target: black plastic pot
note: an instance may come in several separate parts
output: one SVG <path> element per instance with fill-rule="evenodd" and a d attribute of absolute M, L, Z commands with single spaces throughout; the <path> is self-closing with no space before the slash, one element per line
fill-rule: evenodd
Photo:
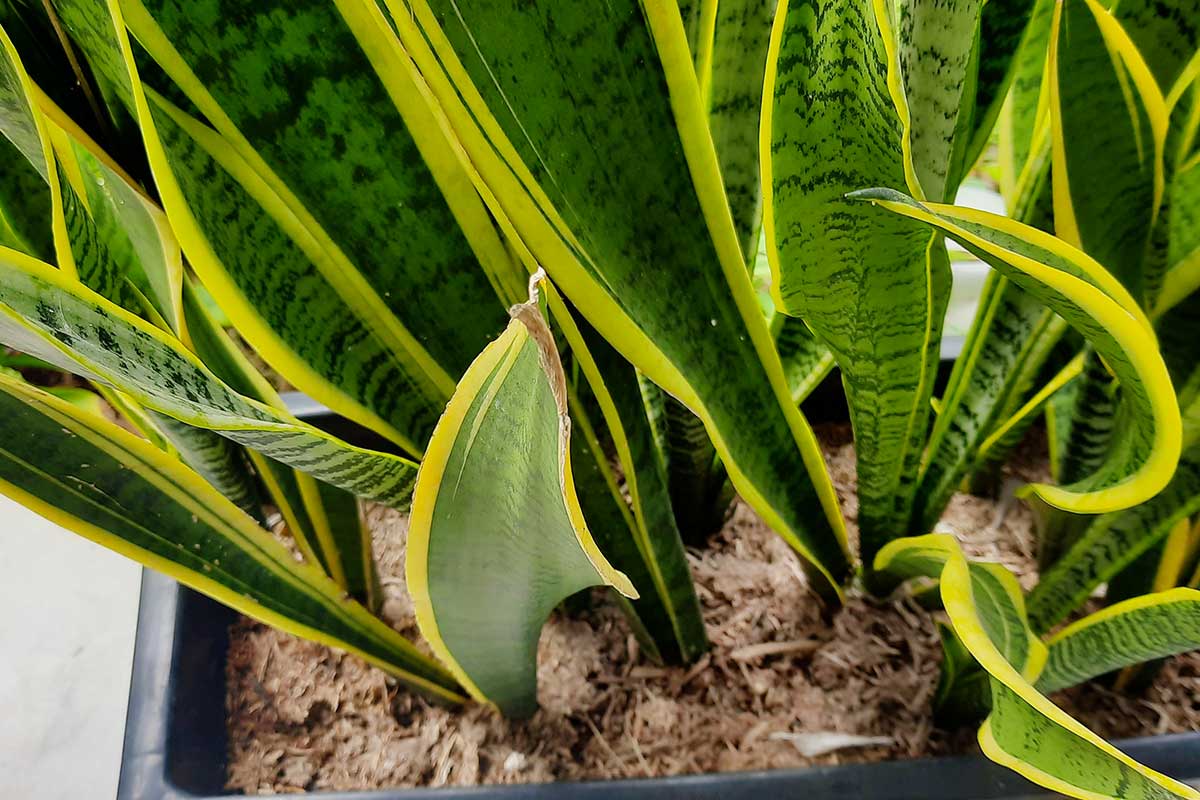
<path fill-rule="evenodd" d="M 228 796 L 224 786 L 226 763 L 225 694 L 224 668 L 234 612 L 148 569 L 143 579 L 118 800 L 195 800 Z M 481 800 L 529 800 L 615 798 L 667 799 L 801 797 L 812 800 L 1043 800 L 1048 797 L 1014 774 L 979 757 L 955 757 L 818 768 L 599 782 L 321 794 L 322 800 Z M 1123 744 L 1126 753 L 1156 769 L 1183 779 L 1200 777 L 1200 733 L 1137 739 Z"/>
<path fill-rule="evenodd" d="M 127 721 L 117 800 L 203 800 L 226 796 L 225 666 L 230 628 L 237 613 L 148 569 L 143 575 Z M 448 789 L 421 789 L 319 794 L 323 800 L 526 800 L 618 798 L 666 799 L 793 797 L 824 800 L 1047 800 L 1049 796 L 1009 771 L 978 757 L 954 757 L 763 772 L 729 773 L 650 779 Z M 1129 755 L 1153 768 L 1183 780 L 1200 779 L 1200 732 L 1133 740 L 1120 744 Z M 362 443 L 362 430 L 317 407 L 306 409 L 297 401 L 288 404 L 310 422 Z"/>

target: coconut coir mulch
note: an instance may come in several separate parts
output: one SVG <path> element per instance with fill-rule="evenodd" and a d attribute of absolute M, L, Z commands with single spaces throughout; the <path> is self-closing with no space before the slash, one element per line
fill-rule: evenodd
<path fill-rule="evenodd" d="M 688 553 L 713 648 L 692 667 L 663 668 L 642 656 L 620 615 L 598 595 L 590 610 L 555 614 L 544 629 L 539 648 L 539 711 L 527 722 L 506 721 L 480 706 L 454 710 L 430 704 L 398 687 L 358 659 L 245 620 L 234 626 L 228 663 L 229 787 L 253 793 L 506 783 L 652 776 L 884 760 L 972 750 L 973 730 L 941 730 L 932 721 L 930 707 L 941 657 L 937 633 L 928 615 L 906 598 L 883 602 L 853 595 L 829 623 L 808 589 L 792 552 L 741 502 L 708 547 Z M 1139 697 L 1120 696 L 1095 685 L 1069 690 L 1055 699 L 1100 734 L 1111 738 L 1200 729 L 1200 658 L 1188 654 L 1171 660 L 1152 687 Z M 1036 441 L 1006 474 L 999 501 L 956 495 L 940 527 L 959 536 L 970 555 L 1000 562 L 1017 572 L 1028 586 L 1035 579 L 1029 511 L 1011 499 L 1011 487 L 1037 476 Z M 370 515 L 387 600 L 382 615 L 412 639 L 418 637 L 402 574 L 407 518 L 384 508 L 372 508 Z M 856 511 L 852 444 L 844 427 L 819 430 L 852 536 Z"/>

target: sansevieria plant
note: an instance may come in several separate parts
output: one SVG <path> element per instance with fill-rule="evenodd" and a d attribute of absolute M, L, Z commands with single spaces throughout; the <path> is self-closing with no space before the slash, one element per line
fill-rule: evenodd
<path fill-rule="evenodd" d="M 35 359 L 85 379 L 125 423 L 0 370 L 0 491 L 64 525 L 269 624 L 358 654 L 417 691 L 453 703 L 475 700 L 516 716 L 535 710 L 536 641 L 545 618 L 569 594 L 607 585 L 651 658 L 686 664 L 708 646 L 684 551 L 719 526 L 735 491 L 798 553 L 814 591 L 835 606 L 852 584 L 881 595 L 908 581 L 947 623 L 940 704 L 986 715 L 979 739 L 987 756 L 1071 797 L 1200 798 L 1197 792 L 1136 763 L 1059 710 L 1044 693 L 1200 645 L 1200 593 L 1193 590 L 1197 501 L 1195 295 L 1200 278 L 1200 9 L 1195 0 L 990 0 L 778 0 L 663 1 L 353 0 L 12 0 L 4 6 L 0 87 L 0 334 L 13 368 Z M 952 537 L 932 531 L 954 490 L 980 486 L 1041 411 L 1050 415 L 1057 484 L 1021 488 L 1044 518 L 1044 577 L 1028 598 L 1002 567 L 968 562 Z M 375 616 L 379 585 L 359 497 L 411 512 L 406 577 L 431 658 Z M 854 550 L 818 446 L 798 404 L 836 366 L 845 389 L 856 439 L 859 539 Z M 948 239 L 993 268 L 975 321 L 941 398 L 933 395 L 951 276 Z M 231 330 L 279 377 L 388 442 L 369 450 L 294 419 Z M 960 183 L 995 141 L 1008 217 L 953 206 Z M 1116 603 L 1044 638 L 1101 585 L 1132 574 Z M 765 315 L 751 279 L 760 250 L 769 266 L 771 307 Z M 267 532 L 267 508 L 279 511 L 292 553 Z"/>

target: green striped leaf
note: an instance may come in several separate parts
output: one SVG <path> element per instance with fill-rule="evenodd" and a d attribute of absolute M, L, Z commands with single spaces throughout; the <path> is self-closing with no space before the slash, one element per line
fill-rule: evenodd
<path fill-rule="evenodd" d="M 182 336 L 182 294 L 183 266 L 181 252 L 164 214 L 73 122 L 54 106 L 42 106 L 47 113 L 47 122 L 63 133 L 59 139 L 69 150 L 69 155 L 82 183 L 81 195 L 87 198 L 88 211 L 98 240 L 103 242 L 112 260 L 120 265 L 122 272 L 139 292 L 153 304 L 153 309 L 177 336 Z"/>
<path fill-rule="evenodd" d="M 1196 320 L 1200 299 L 1190 287 L 1194 279 L 1187 274 L 1191 270 L 1185 255 L 1183 263 L 1168 273 L 1167 290 L 1160 297 L 1155 311 L 1162 355 L 1172 377 L 1184 419 L 1184 442 L 1189 445 L 1200 431 L 1200 409 L 1195 402 L 1200 387 L 1200 374 L 1195 371 L 1196 357 L 1195 343 L 1200 332 Z M 1092 433 L 1091 437 L 1078 436 L 1075 443 L 1092 447 L 1077 446 L 1073 451 L 1065 446 L 1056 449 L 1077 459 L 1103 450 L 1109 432 L 1121 423 L 1110 414 L 1066 416 L 1065 424 L 1056 421 L 1055 428 Z M 1079 535 L 1084 526 L 1065 519 L 1050 517 L 1043 543 L 1049 557 L 1044 563 L 1048 564 Z M 1176 171 L 1171 196 L 1181 198 L 1174 208 L 1182 213 L 1171 217 L 1172 237 L 1188 238 L 1188 210 L 1194 201 L 1187 197 L 1186 187 L 1191 183 L 1191 170 Z M 1097 397 L 1090 403 L 1076 399 L 1072 409 L 1103 409 L 1110 404 L 1110 377 L 1096 362 L 1097 378 L 1086 387 Z M 1162 531 L 1157 529 L 1151 540 L 1161 541 Z M 1172 280 L 1170 275 L 1183 275 L 1180 279 Z M 1139 561 L 1128 566 L 1138 570 Z M 1079 465 L 1067 461 L 1067 467 Z M 1142 555 L 1143 561 L 1151 557 Z"/>
<path fill-rule="evenodd" d="M 1049 653 L 1045 669 L 1037 682 L 1038 690 L 1047 693 L 1076 685 L 1097 676 L 1152 660 L 1200 648 L 1200 591 L 1187 588 L 1176 588 L 1129 599 L 1090 615 L 1064 628 L 1048 639 Z"/>
<path fill-rule="evenodd" d="M 51 222 L 52 214 L 52 200 L 49 187 L 44 177 L 45 165 L 44 157 L 40 162 L 43 169 L 39 171 L 18 146 L 6 136 L 0 139 L 0 244 L 52 262 L 55 257 Z M 0 100 L 3 104 L 3 115 L 0 120 L 8 120 L 25 110 L 17 98 L 24 99 L 24 94 L 15 92 L 11 74 L 3 75 L 4 83 L 0 85 Z"/>
<path fill-rule="evenodd" d="M 1049 93 L 1045 81 L 1045 68 L 1055 4 L 1052 0 L 1036 0 L 1023 41 L 1013 60 L 1011 85 L 998 120 L 998 151 L 1000 171 L 1000 189 L 1010 208 L 1014 210 L 1020 196 L 1028 196 L 1030 183 L 1039 180 L 1050 160 L 1049 143 Z M 1013 217 L 1030 222 L 1017 212 Z"/>
<path fill-rule="evenodd" d="M 254 306 L 233 320 L 236 326 L 266 329 L 246 336 L 286 376 L 313 363 L 324 378 L 349 392 L 369 392 L 371 409 L 391 408 L 390 416 L 402 416 L 405 403 L 424 418 L 439 409 L 405 376 L 413 370 L 362 301 L 338 300 L 346 294 L 344 270 L 322 253 L 308 230 L 297 228 L 280 206 L 294 206 L 287 192 L 316 191 L 311 178 L 271 159 L 314 159 L 260 124 L 244 98 L 229 96 L 251 70 L 285 69 L 289 59 L 305 59 L 303 52 L 276 53 L 265 41 L 255 56 L 263 62 L 224 72 L 210 68 L 201 76 L 204 87 L 198 87 L 174 60 L 168 44 L 144 40 L 153 23 L 132 10 L 129 23 L 151 54 L 216 126 L 211 130 L 148 87 L 145 96 L 156 135 L 195 221 L 181 223 L 204 240 L 221 262 L 202 274 L 227 307 Z M 479 202 L 447 193 L 449 209 L 469 240 L 476 271 L 466 276 L 462 253 L 451 258 L 449 244 L 430 260 L 448 292 L 419 312 L 406 308 L 405 325 L 423 339 L 472 342 L 488 319 L 487 307 L 499 318 L 503 308 L 496 296 L 511 297 L 510 275 L 495 274 L 511 266 Z M 382 81 L 396 107 L 375 109 L 385 125 L 394 118 L 407 124 L 432 174 L 422 177 L 420 168 L 374 187 L 380 201 L 393 197 L 406 204 L 401 191 L 428 204 L 428 189 L 458 192 L 459 168 L 436 157 L 449 146 L 428 136 L 436 127 L 422 108 L 400 98 L 391 73 Z M 312 96 L 294 110 L 300 120 L 320 108 L 335 116 L 344 130 L 331 132 L 334 157 L 343 160 L 341 181 L 363 169 L 358 154 L 337 151 L 339 141 L 379 137 L 372 124 L 345 117 L 347 108 L 329 106 L 330 99 Z M 370 31 L 369 19 L 353 9 L 341 8 L 342 22 L 330 24 L 338 35 L 352 34 L 363 50 L 361 70 L 382 69 L 377 48 L 388 43 Z M 146 9 L 175 45 L 179 35 L 196 25 L 171 4 L 152 4 Z M 245 21 L 246 28 L 281 25 L 306 31 L 331 10 L 306 6 L 285 23 L 268 17 Z M 349 248 L 363 232 L 339 228 L 313 210 L 338 244 Z M 420 421 L 397 426 L 411 450 L 420 451 L 428 434 L 413 435 L 407 431 L 426 426 Z M 418 266 L 411 254 L 408 276 L 432 287 L 430 264 Z M 457 377 L 466 363 L 434 353 L 446 373 Z M 239 134 L 259 151 L 239 161 Z M 178 48 L 187 61 L 208 58 L 203 49 Z M 375 92 L 369 75 L 353 81 L 339 75 L 350 87 L 363 85 Z M 349 203 L 350 194 L 340 197 L 321 197 L 308 203 Z M 258 249 L 246 250 L 247 229 L 257 235 Z M 378 269 L 374 260 L 362 269 L 372 286 L 379 282 L 366 267 Z M 222 123 L 211 103 L 218 102 L 231 119 Z M 150 85 L 155 74 L 144 65 L 139 75 Z M 329 69 L 349 69 L 346 59 L 331 61 Z M 488 303 L 479 298 L 480 285 L 492 293 Z M 439 220 L 424 214 L 422 224 L 432 227 Z M 311 300 L 298 304 L 293 296 L 298 290 Z M 276 253 L 274 261 L 263 261 L 264 249 Z M 268 160 L 276 174 L 267 174 L 261 160 Z M 408 289 L 406 303 L 422 296 Z M 373 199 L 355 192 L 355 203 Z M 356 343 L 351 353 L 343 352 L 347 341 Z M 388 257 L 385 247 L 371 259 Z M 458 323 L 465 313 L 472 324 Z M 399 290 L 383 287 L 388 297 Z M 231 41 L 243 32 L 230 30 Z"/>
<path fill-rule="evenodd" d="M 248 14 L 221 0 L 202 6 L 177 2 L 121 3 L 121 11 L 138 44 L 135 51 L 95 2 L 66 0 L 62 17 L 90 58 L 128 86 L 167 213 L 193 266 L 244 336 L 275 370 L 315 399 L 419 454 L 456 379 L 504 318 L 493 277 L 511 271 L 511 262 L 478 196 L 466 190 L 465 174 L 417 90 L 411 70 L 399 65 L 387 23 L 374 5 L 318 2 L 259 4 Z M 319 48 L 301 44 L 310 36 L 321 42 Z M 203 114 L 211 128 L 198 120 L 191 109 Z M 222 20 L 218 31 L 207 20 Z"/>
<path fill-rule="evenodd" d="M 653 640 L 661 661 L 687 664 L 701 655 L 709 644 L 676 519 L 664 464 L 647 411 L 637 371 L 586 323 L 578 321 L 552 287 L 547 287 L 549 306 L 558 328 L 564 333 L 574 365 L 584 378 L 566 386 L 575 421 L 582 422 L 583 434 L 600 470 L 610 473 L 608 457 L 600 445 L 587 409 L 598 408 L 597 418 L 610 439 L 629 499 L 627 519 L 620 526 L 603 531 L 588 518 L 589 506 L 605 502 L 589 499 L 583 503 L 584 516 L 613 565 L 630 577 L 640 596 L 627 602 Z M 615 500 L 625 506 L 625 498 L 613 475 L 607 476 Z"/>
<path fill-rule="evenodd" d="M 952 202 L 962 178 L 971 165 L 964 162 L 974 107 L 977 72 L 974 66 L 981 12 L 986 4 L 980 0 L 903 0 L 899 3 L 898 30 L 898 57 L 910 121 L 908 135 L 913 163 L 924 197 L 937 202 Z"/>
<path fill-rule="evenodd" d="M 680 402 L 648 381 L 642 380 L 643 400 L 652 415 L 657 446 L 665 469 L 669 495 L 677 529 L 686 544 L 700 546 L 723 525 L 733 494 L 726 472 L 707 433 L 703 421 Z"/>
<path fill-rule="evenodd" d="M 354 597 L 374 608 L 379 597 L 377 591 L 378 580 L 372 555 L 370 534 L 364 524 L 354 495 L 313 478 L 249 449 L 247 453 L 298 547 L 309 562 L 319 565 Z M 286 406 L 270 384 L 264 379 L 211 316 L 200 297 L 198 289 L 189 281 L 184 285 L 183 298 L 186 322 L 193 348 L 205 365 L 234 391 L 285 413 Z"/>
<path fill-rule="evenodd" d="M 66 276 L 75 277 L 91 289 L 165 328 L 180 332 L 179 288 L 182 266 L 178 248 L 161 215 L 120 172 L 96 145 L 31 85 L 10 42 L 4 38 L 2 69 L 8 85 L 21 93 L 0 116 L 0 128 L 11 141 L 27 141 L 23 151 L 28 164 L 43 175 L 46 182 L 39 192 L 50 196 L 55 259 Z M 156 429 L 149 436 L 171 442 L 171 450 L 251 516 L 262 520 L 261 502 L 255 482 L 239 447 L 214 434 L 153 413 L 134 416 L 143 427 Z M 143 289 L 158 301 L 149 300 Z"/>
<path fill-rule="evenodd" d="M 1057 521 L 1066 526 L 1068 535 L 1047 540 L 1043 534 L 1040 546 L 1056 548 L 1045 560 L 1041 578 L 1029 598 L 1030 619 L 1037 630 L 1047 630 L 1084 603 L 1097 586 L 1114 579 L 1164 542 L 1178 523 L 1200 510 L 1200 402 L 1200 371 L 1197 367 L 1197 347 L 1200 342 L 1200 295 L 1194 295 L 1159 319 L 1160 350 L 1176 391 L 1183 418 L 1183 455 L 1166 488 L 1155 497 L 1129 510 L 1089 519 L 1072 517 Z M 1157 567 L 1152 560 L 1145 569 L 1152 572 Z"/>
<path fill-rule="evenodd" d="M 1021 53 L 1026 48 L 1035 47 L 1039 30 L 1037 22 L 1041 8 L 1048 10 L 1051 4 L 1046 0 L 994 0 L 983 5 L 976 44 L 978 65 L 975 79 L 976 85 L 970 133 L 963 164 L 968 169 L 974 164 L 985 149 L 1022 64 Z"/>
<path fill-rule="evenodd" d="M 49 105 L 51 113 L 41 120 L 49 135 L 58 169 L 66 225 L 63 233 L 75 262 L 80 277 L 84 285 L 114 300 L 127 310 L 178 336 L 185 336 L 181 298 L 182 260 L 178 246 L 161 211 L 155 207 L 85 134 Z M 243 448 L 218 435 L 151 410 L 137 416 L 144 428 L 151 425 L 170 446 L 170 450 L 259 523 L 263 522 L 262 497 Z M 127 407 L 133 403 L 127 395 L 123 402 Z"/>
<path fill-rule="evenodd" d="M 814 568 L 814 586 L 832 596 L 848 565 L 843 525 L 815 438 L 790 399 L 784 376 L 756 301 L 729 213 L 693 66 L 676 3 L 622 1 L 599 9 L 578 4 L 496 2 L 460 7 L 440 0 L 392 14 L 405 52 L 414 59 L 468 157 L 474 181 L 530 272 L 543 263 L 564 295 L 623 356 L 702 419 L 735 487 Z M 545 104 L 546 96 L 574 96 L 572 103 Z"/>
<path fill-rule="evenodd" d="M 1047 431 L 1048 466 L 1052 477 L 1055 481 L 1061 482 L 1061 465 L 1062 453 L 1066 445 L 1066 433 L 1069 427 L 1070 412 L 1075 403 L 1075 393 L 1078 389 L 1079 382 L 1071 382 L 1051 398 L 1045 408 L 1045 420 Z"/>
<path fill-rule="evenodd" d="M 1087 252 L 1117 277 L 1144 308 L 1158 285 L 1151 259 L 1151 237 L 1160 211 L 1165 187 L 1164 154 L 1168 123 L 1166 102 L 1140 52 L 1114 17 L 1094 0 L 1070 0 L 1057 6 L 1052 24 L 1048 80 L 1050 99 L 1056 232 L 1063 239 Z M 1061 465 L 1063 481 L 1074 482 L 1101 464 L 1114 440 L 1115 408 L 1120 399 L 1104 366 L 1092 356 L 1085 371 L 1070 419 Z"/>
<path fill-rule="evenodd" d="M 120 389 L 144 407 L 209 430 L 361 496 L 399 507 L 407 506 L 417 466 L 404 458 L 354 447 L 275 410 L 241 396 L 217 379 L 196 357 L 168 335 L 66 277 L 57 270 L 14 251 L 0 251 L 0 341 L 96 382 Z"/>
<path fill-rule="evenodd" d="M 1124 512 L 1103 515 L 1088 522 L 1082 533 L 1043 574 L 1028 598 L 1031 624 L 1039 631 L 1048 630 L 1086 602 L 1096 588 L 1113 578 L 1140 556 L 1164 540 L 1178 521 L 1200 511 L 1200 448 L 1192 447 L 1185 452 L 1168 486 L 1154 498 Z"/>
<path fill-rule="evenodd" d="M 582 516 L 571 473 L 566 382 L 550 332 L 538 309 L 536 290 L 528 303 L 512 308 L 513 320 L 504 333 L 484 350 L 464 375 L 435 430 L 421 468 L 411 516 L 406 561 L 407 582 L 422 635 L 475 699 L 494 705 L 508 716 L 525 717 L 536 709 L 536 648 L 541 628 L 553 608 L 571 594 L 593 585 L 612 585 L 631 599 L 638 595 L 626 576 L 610 566 L 594 543 Z"/>
<path fill-rule="evenodd" d="M 875 566 L 879 572 L 894 578 L 937 576 L 944 606 L 958 639 L 991 677 L 992 711 L 978 733 L 984 755 L 1042 786 L 1071 797 L 1093 800 L 1100 798 L 1198 798 L 1199 792 L 1142 766 L 1060 710 L 1033 686 L 1047 663 L 1047 647 L 1033 635 L 1025 621 L 1022 593 L 1014 576 L 996 564 L 969 564 L 952 536 L 933 535 L 895 541 L 880 553 Z"/>
<path fill-rule="evenodd" d="M 1058 422 L 1062 446 L 1058 458 L 1058 472 L 1062 482 L 1073 482 L 1095 470 L 1108 453 L 1120 424 L 1116 412 L 1122 401 L 1121 388 L 1102 360 L 1092 349 L 1085 349 L 1084 371 L 1073 394 L 1074 401 L 1067 416 Z"/>
<path fill-rule="evenodd" d="M 926 222 L 945 233 L 1024 290 L 1037 297 L 1086 338 L 1121 382 L 1129 409 L 1129 423 L 1120 448 L 1114 448 L 1099 469 L 1079 482 L 1059 488 L 1035 483 L 1022 491 L 1034 494 L 1053 506 L 1079 513 L 1097 513 L 1125 509 L 1156 495 L 1168 482 L 1178 462 L 1182 446 L 1182 424 L 1167 370 L 1158 351 L 1149 320 L 1121 284 L 1086 254 L 1045 233 L 997 215 L 944 205 L 922 204 L 888 189 L 872 189 L 854 194 L 899 214 Z"/>
<path fill-rule="evenodd" d="M 719 162 L 726 193 L 745 261 L 751 266 L 758 250 L 762 204 L 759 169 L 758 137 L 765 67 L 771 27 L 776 8 L 776 0 L 726 0 L 717 4 L 710 73 L 698 75 L 702 93 L 708 104 L 708 123 Z"/>
<path fill-rule="evenodd" d="M 451 701 L 463 700 L 451 675 L 362 607 L 344 596 L 344 590 L 313 567 L 301 564 L 238 509 L 172 457 L 114 425 L 25 384 L 0 375 L 0 492 L 71 531 L 164 573 L 246 615 L 295 634 L 354 653 L 428 695 Z"/>
<path fill-rule="evenodd" d="M 1200 3 L 1195 0 L 1165 0 L 1161 2 L 1150 0 L 1122 0 L 1113 4 L 1112 13 L 1129 35 L 1132 42 L 1143 56 L 1150 71 L 1164 95 L 1179 94 L 1182 88 L 1176 89 L 1180 80 L 1188 80 L 1188 70 L 1200 69 L 1196 54 L 1200 48 Z"/>
<path fill-rule="evenodd" d="M 1080 354 L 1074 358 L 1052 378 L 1036 392 L 1011 416 L 995 428 L 980 445 L 977 457 L 983 464 L 997 464 L 997 458 L 1003 458 L 1016 446 L 1042 411 L 1055 395 L 1076 381 L 1082 372 L 1084 365 L 1084 355 Z"/>
<path fill-rule="evenodd" d="M 1056 233 L 1106 266 L 1142 304 L 1146 301 L 1145 266 L 1150 233 L 1162 201 L 1164 186 L 1163 157 L 1168 121 L 1165 100 L 1141 54 L 1120 24 L 1096 0 L 1065 0 L 1056 7 L 1051 31 L 1049 65 L 1050 115 L 1052 127 Z"/>
<path fill-rule="evenodd" d="M 1118 20 L 1093 0 L 1072 0 L 1059 6 L 1052 21 L 1049 82 L 1056 179 L 1055 206 L 1061 235 L 1107 265 L 1138 299 L 1142 297 L 1142 271 L 1148 235 L 1164 192 L 1163 151 L 1169 119 L 1164 96 L 1141 52 Z M 1095 161 L 1103 153 L 1105 163 Z"/>
<path fill-rule="evenodd" d="M 759 170 L 758 133 L 766 57 L 776 0 L 730 0 L 680 8 L 696 62 L 701 93 L 708 110 L 708 125 L 719 162 L 724 188 L 747 267 L 753 268 L 760 248 L 762 201 Z M 728 477 L 701 420 L 679 401 L 648 383 L 643 389 L 662 410 L 663 456 L 677 526 L 687 543 L 698 545 L 722 525 L 732 494 Z M 696 39 L 702 32 L 711 39 L 701 47 Z M 791 377 L 785 360 L 784 370 Z"/>
<path fill-rule="evenodd" d="M 1179 520 L 1159 543 L 1148 550 L 1109 582 L 1104 593 L 1104 600 L 1109 605 L 1145 595 L 1178 587 L 1186 581 L 1185 563 L 1191 561 L 1193 553 L 1192 530 L 1190 519 L 1185 517 Z M 1120 677 L 1118 681 L 1133 679 L 1130 675 Z"/>
<path fill-rule="evenodd" d="M 244 451 L 232 441 L 210 431 L 190 425 L 156 411 L 143 409 L 145 419 L 170 446 L 169 450 L 260 525 L 265 522 L 262 506 L 263 499 L 255 482 Z"/>
<path fill-rule="evenodd" d="M 931 531 L 966 476 L 983 467 L 984 445 L 989 444 L 989 459 L 1002 459 L 1006 454 L 1003 445 L 996 449 L 991 437 L 1020 410 L 1020 405 L 1033 393 L 1042 367 L 1067 326 L 1035 296 L 1027 293 L 1000 274 L 991 274 L 985 283 L 976 317 L 951 374 L 940 411 L 928 441 L 928 455 L 921 471 L 909 530 L 915 534 Z"/>
<path fill-rule="evenodd" d="M 41 127 L 47 130 L 62 176 L 64 210 L 74 209 L 78 224 L 65 226 L 73 251 L 105 266 L 94 273 L 103 276 L 121 275 L 154 304 L 152 309 L 141 303 L 126 304 L 130 311 L 158 319 L 178 335 L 186 336 L 181 296 L 182 262 L 179 248 L 163 214 L 81 129 L 45 98 L 41 98 Z M 348 494 L 333 505 L 340 509 L 334 529 L 354 537 L 348 550 L 357 569 L 344 570 L 323 511 L 318 484 L 310 478 L 289 476 L 279 464 L 257 454 L 248 455 L 230 440 L 156 412 L 137 413 L 126 396 L 118 401 L 153 439 L 161 437 L 179 457 L 252 517 L 262 522 L 262 497 L 246 460 L 251 460 L 284 516 L 297 524 L 294 498 L 307 498 L 326 544 L 321 553 L 314 552 L 311 533 L 296 529 L 299 548 L 312 562 L 334 567 L 329 573 L 354 596 L 365 598 L 375 579 L 368 560 L 363 564 L 364 550 L 369 557 L 369 540 L 359 518 L 356 501 Z M 252 397 L 282 410 L 282 404 L 261 379 L 228 342 L 220 342 L 223 333 L 210 324 L 206 330 L 208 347 L 199 354 L 216 359 L 224 380 L 232 373 Z M 192 325 L 207 323 L 193 304 Z M 333 500 L 333 488 L 324 490 Z M 115 401 L 112 389 L 105 395 Z M 31 104 L 40 99 L 30 95 Z"/>
<path fill-rule="evenodd" d="M 1200 438 L 1200 346 L 1200 292 L 1193 293 L 1163 314 L 1156 323 L 1162 355 L 1173 380 L 1184 421 L 1184 440 L 1189 446 Z"/>
<path fill-rule="evenodd" d="M 790 1 L 779 4 L 768 63 L 763 124 L 764 224 L 772 270 L 772 294 L 777 310 L 800 316 L 832 353 L 842 373 L 854 427 L 857 459 L 861 551 L 868 564 L 879 546 L 906 529 L 916 469 L 924 438 L 950 278 L 948 258 L 939 237 L 917 223 L 847 199 L 845 193 L 876 184 L 921 193 L 910 155 L 909 110 L 904 100 L 887 4 L 856 0 Z"/>
<path fill-rule="evenodd" d="M 62 143 L 62 133 L 54 138 L 51 124 L 45 120 L 38 106 L 36 93 L 7 34 L 0 30 L 0 131 L 45 183 L 40 187 L 27 186 L 36 197 L 49 196 L 48 218 L 52 240 L 53 260 L 66 274 L 83 282 L 106 297 L 127 307 L 141 310 L 138 297 L 108 253 L 106 245 L 99 237 L 89 212 L 87 200 L 76 193 L 83 190 L 77 170 L 71 170 L 73 159 L 64 165 L 51 140 L 57 138 Z M 36 246 L 38 242 L 16 241 Z M 68 176 L 77 178 L 74 187 Z"/>
<path fill-rule="evenodd" d="M 680 0 L 678 3 L 681 17 L 690 50 L 695 54 L 698 67 L 701 61 L 701 53 L 710 53 L 718 4 L 715 0 Z"/>

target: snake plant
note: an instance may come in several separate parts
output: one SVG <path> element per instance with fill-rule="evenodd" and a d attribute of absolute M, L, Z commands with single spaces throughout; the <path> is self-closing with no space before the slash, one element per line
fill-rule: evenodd
<path fill-rule="evenodd" d="M 1199 645 L 1197 593 L 1182 587 L 1129 599 L 1043 639 L 1098 584 L 1154 555 L 1155 591 L 1184 581 L 1192 556 L 1194 355 L 1170 322 L 1191 309 L 1197 262 L 1198 13 L 1194 0 L 1122 1 L 1111 11 L 1090 0 L 900 0 L 621 0 L 607 4 L 444 0 L 55 0 L 41 5 L 12 0 L 3 6 L 0 64 L 0 343 L 87 381 L 126 425 L 0 370 L 0 490 L 61 524 L 272 625 L 358 654 L 414 689 L 450 703 L 473 699 L 519 717 L 536 708 L 536 642 L 545 617 L 570 594 L 607 586 L 651 658 L 686 664 L 708 647 L 684 548 L 718 527 L 735 490 L 799 555 L 815 593 L 836 605 L 857 573 L 878 593 L 918 576 L 937 588 L 947 622 L 944 695 L 984 694 L 984 752 L 1039 783 L 1077 797 L 1197 797 L 1197 793 L 1135 763 L 1055 708 L 1042 692 Z M 951 538 L 929 534 L 955 489 L 995 465 L 1043 407 L 1070 426 L 1052 425 L 1061 482 L 1021 490 L 1059 524 L 1062 559 L 1027 600 L 1002 568 L 968 563 Z M 836 366 L 846 391 L 859 461 L 859 550 L 853 551 L 831 480 L 799 403 Z M 378 619 L 379 581 L 358 497 L 411 512 L 405 574 L 429 656 Z M 933 397 L 951 275 L 948 239 L 993 268 L 966 344 L 940 400 Z M 367 448 L 296 420 L 240 342 L 287 382 L 379 437 Z M 1008 217 L 953 206 L 958 188 L 998 132 Z M 753 282 L 760 250 L 771 275 L 766 314 Z M 265 527 L 277 510 L 291 551 Z"/>

